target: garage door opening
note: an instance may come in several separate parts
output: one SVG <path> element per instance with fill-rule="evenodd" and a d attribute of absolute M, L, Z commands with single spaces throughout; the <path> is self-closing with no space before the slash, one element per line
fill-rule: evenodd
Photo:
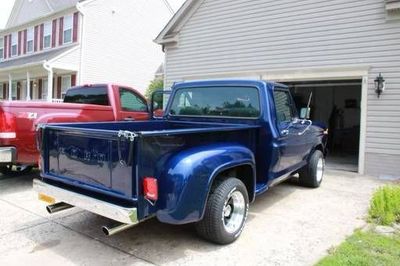
<path fill-rule="evenodd" d="M 306 106 L 311 93 L 312 93 L 311 106 L 311 120 L 325 124 L 329 128 L 328 147 L 327 168 L 332 169 L 358 172 L 360 127 L 361 111 L 360 107 L 361 103 L 362 80 L 335 80 L 333 81 L 309 81 L 285 82 L 289 87 L 298 108 Z"/>

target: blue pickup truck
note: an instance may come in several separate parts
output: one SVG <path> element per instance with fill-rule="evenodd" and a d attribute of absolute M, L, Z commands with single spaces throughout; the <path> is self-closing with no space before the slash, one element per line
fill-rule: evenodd
<path fill-rule="evenodd" d="M 285 85 L 265 81 L 247 80 L 220 80 L 216 81 L 199 81 L 178 83 L 173 86 L 163 117 L 142 122 L 117 122 L 61 124 L 40 126 L 38 132 L 40 155 L 41 179 L 35 179 L 33 184 L 41 199 L 47 203 L 47 210 L 52 214 L 75 206 L 109 218 L 115 221 L 115 225 L 102 227 L 107 236 L 114 234 L 155 216 L 160 222 L 172 224 L 194 223 L 200 237 L 219 244 L 227 244 L 236 240 L 243 230 L 248 213 L 249 204 L 258 195 L 295 174 L 299 173 L 299 184 L 313 188 L 319 187 L 323 178 L 326 136 L 326 130 L 313 124 L 307 117 L 308 108 L 299 116 L 289 90 Z"/>

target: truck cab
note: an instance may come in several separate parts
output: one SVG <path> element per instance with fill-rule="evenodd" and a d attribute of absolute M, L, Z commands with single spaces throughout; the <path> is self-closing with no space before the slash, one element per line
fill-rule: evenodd
<path fill-rule="evenodd" d="M 323 179 L 326 138 L 326 130 L 307 119 L 308 108 L 301 118 L 287 87 L 277 83 L 255 80 L 208 80 L 174 84 L 162 118 L 139 122 L 118 122 L 46 125 L 39 131 L 41 142 L 41 180 L 34 180 L 34 187 L 40 198 L 49 204 L 47 208 L 51 213 L 76 206 L 120 222 L 116 227 L 104 226 L 103 231 L 109 235 L 125 230 L 144 220 L 155 217 L 162 222 L 172 224 L 195 223 L 197 231 L 201 237 L 219 244 L 227 244 L 236 240 L 244 228 L 249 206 L 259 194 L 266 192 L 271 187 L 299 173 L 299 184 L 312 188 L 319 187 Z"/>

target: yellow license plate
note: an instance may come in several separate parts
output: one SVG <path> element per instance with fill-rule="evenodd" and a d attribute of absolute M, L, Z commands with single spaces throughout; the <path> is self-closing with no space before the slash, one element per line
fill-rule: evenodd
<path fill-rule="evenodd" d="M 54 204 L 56 202 L 55 198 L 52 197 L 44 194 L 43 193 L 39 193 L 38 197 L 39 199 L 40 200 L 45 202 L 49 204 Z"/>

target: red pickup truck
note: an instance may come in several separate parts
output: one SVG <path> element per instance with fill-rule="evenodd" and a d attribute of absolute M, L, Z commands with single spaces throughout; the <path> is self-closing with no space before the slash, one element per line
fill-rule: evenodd
<path fill-rule="evenodd" d="M 149 116 L 147 101 L 140 93 L 133 89 L 128 87 L 111 84 L 94 84 L 70 88 L 66 93 L 63 103 L 36 102 L 30 101 L 8 101 L 0 102 L 0 172 L 4 174 L 20 174 L 28 172 L 37 164 L 39 154 L 36 146 L 35 135 L 36 125 L 44 123 L 83 122 L 148 120 Z"/>

